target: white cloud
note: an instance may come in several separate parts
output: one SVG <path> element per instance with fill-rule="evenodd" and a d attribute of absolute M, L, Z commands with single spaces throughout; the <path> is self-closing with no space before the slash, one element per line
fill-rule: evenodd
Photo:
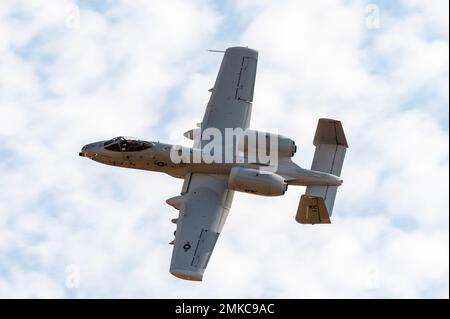
<path fill-rule="evenodd" d="M 448 297 L 448 124 L 441 114 L 448 115 L 448 30 L 448 12 L 418 1 L 404 2 L 401 17 L 381 6 L 381 29 L 366 30 L 364 3 L 333 1 L 238 1 L 233 9 L 234 19 L 246 21 L 235 44 L 247 45 L 260 51 L 252 127 L 265 129 L 274 127 L 300 144 L 295 160 L 306 168 L 310 165 L 313 152 L 312 140 L 317 118 L 326 116 L 342 119 L 350 145 L 343 173 L 345 184 L 339 192 L 331 226 L 304 227 L 293 221 L 302 189 L 293 187 L 283 198 L 266 198 L 237 193 L 230 215 L 202 283 L 183 282 L 168 274 L 171 250 L 174 210 L 163 202 L 178 193 L 182 182 L 156 173 L 111 168 L 78 158 L 76 153 L 83 144 L 121 134 L 188 144 L 180 134 L 200 121 L 221 59 L 203 50 L 230 43 L 219 36 L 229 18 L 205 1 L 174 1 L 165 4 L 145 1 L 119 2 L 102 12 L 80 6 L 79 27 L 67 27 L 67 8 L 72 2 L 17 1 L 0 3 L 0 74 L 0 107 L 1 175 L 0 180 L 0 296 L 9 297 L 382 297 Z M 80 289 L 65 288 L 65 268 L 72 263 L 80 268 Z"/>

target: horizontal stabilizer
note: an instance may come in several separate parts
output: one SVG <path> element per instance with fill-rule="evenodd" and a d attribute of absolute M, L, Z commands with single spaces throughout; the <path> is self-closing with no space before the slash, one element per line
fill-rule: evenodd
<path fill-rule="evenodd" d="M 306 195 L 302 195 L 300 201 L 297 212 L 296 219 L 297 222 L 303 224 L 331 224 L 330 218 L 323 198 L 314 196 Z"/>

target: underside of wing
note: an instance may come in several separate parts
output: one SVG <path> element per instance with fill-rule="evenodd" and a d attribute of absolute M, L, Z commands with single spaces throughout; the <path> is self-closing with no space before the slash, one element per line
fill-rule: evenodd
<path fill-rule="evenodd" d="M 219 72 L 212 90 L 212 94 L 206 109 L 202 124 L 202 131 L 207 128 L 212 127 L 216 128 L 223 132 L 225 128 L 241 128 L 245 129 L 249 126 L 254 89 L 257 64 L 258 52 L 252 49 L 241 47 L 231 47 L 226 50 L 221 65 Z"/>
<path fill-rule="evenodd" d="M 182 195 L 169 200 L 168 203 L 179 209 L 179 216 L 176 222 L 177 226 L 174 243 L 170 271 L 175 276 L 187 280 L 202 281 L 203 274 L 229 211 L 231 204 L 233 195 L 233 191 L 227 189 L 227 177 L 219 175 L 195 174 L 188 174 L 183 187 Z"/>

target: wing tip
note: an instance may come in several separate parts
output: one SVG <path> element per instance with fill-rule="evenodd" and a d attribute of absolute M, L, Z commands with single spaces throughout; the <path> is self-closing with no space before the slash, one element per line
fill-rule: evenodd
<path fill-rule="evenodd" d="M 171 268 L 170 272 L 172 275 L 178 278 L 190 281 L 202 281 L 203 275 L 203 273 L 194 272 L 185 270 L 172 270 Z"/>
<path fill-rule="evenodd" d="M 258 55 L 258 51 L 254 49 L 248 47 L 240 46 L 233 46 L 235 47 L 230 47 L 226 49 L 225 54 L 233 52 L 239 53 L 245 56 L 253 57 L 253 58 L 257 59 Z"/>

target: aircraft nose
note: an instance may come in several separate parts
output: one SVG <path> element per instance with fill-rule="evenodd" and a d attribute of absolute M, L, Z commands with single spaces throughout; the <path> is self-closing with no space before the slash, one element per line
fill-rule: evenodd
<path fill-rule="evenodd" d="M 79 153 L 79 157 L 80 156 L 84 157 L 85 156 L 86 146 L 88 145 L 85 145 L 85 147 L 84 145 Z"/>
<path fill-rule="evenodd" d="M 92 152 L 96 152 L 95 151 L 98 145 L 97 141 L 96 143 L 91 143 L 86 145 L 82 147 L 81 151 L 79 152 L 79 156 L 86 157 L 87 155 L 90 156 L 86 153 Z"/>
<path fill-rule="evenodd" d="M 85 145 L 82 150 L 84 149 L 85 150 L 89 150 L 94 148 L 97 144 L 98 143 L 91 143 L 86 145 Z"/>

